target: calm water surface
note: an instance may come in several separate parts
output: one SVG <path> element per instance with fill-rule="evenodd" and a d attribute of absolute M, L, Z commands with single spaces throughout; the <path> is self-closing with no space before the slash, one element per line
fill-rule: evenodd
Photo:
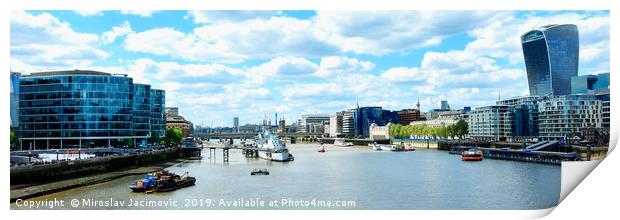
<path fill-rule="evenodd" d="M 202 160 L 188 160 L 170 167 L 171 171 L 181 173 L 187 171 L 197 179 L 196 185 L 167 193 L 144 194 L 130 192 L 128 185 L 142 176 L 133 176 L 95 185 L 47 195 L 33 200 L 64 200 L 67 204 L 71 199 L 111 200 L 149 200 L 178 201 L 178 207 L 147 207 L 151 209 L 240 209 L 239 207 L 218 206 L 220 201 L 230 202 L 254 199 L 265 201 L 288 199 L 292 201 L 355 201 L 355 207 L 316 207 L 312 206 L 246 207 L 241 209 L 540 209 L 555 206 L 559 200 L 561 172 L 559 166 L 486 159 L 480 162 L 462 162 L 459 155 L 450 155 L 445 151 L 420 149 L 414 152 L 376 152 L 366 147 L 345 148 L 326 145 L 327 153 L 318 153 L 316 144 L 298 144 L 288 146 L 296 161 L 286 163 L 244 158 L 239 150 L 232 150 L 229 164 L 222 164 L 222 152 L 218 150 L 214 158 L 204 149 Z M 252 168 L 268 168 L 271 174 L 267 176 L 249 176 Z M 78 207 L 78 209 L 135 209 L 139 207 Z M 185 199 L 196 199 L 194 205 L 184 206 L 192 202 Z M 213 206 L 204 206 L 210 201 Z M 11 203 L 12 208 L 21 208 Z M 65 205 L 64 210 L 73 208 Z"/>

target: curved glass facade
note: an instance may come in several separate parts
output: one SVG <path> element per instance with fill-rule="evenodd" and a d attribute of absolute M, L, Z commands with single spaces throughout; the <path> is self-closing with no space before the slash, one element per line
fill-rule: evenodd
<path fill-rule="evenodd" d="M 150 134 L 150 86 L 146 85 L 133 84 L 132 78 L 93 71 L 77 71 L 67 71 L 36 73 L 21 77 L 19 86 L 20 126 L 20 139 L 22 148 L 29 149 L 90 147 L 124 146 L 129 145 L 129 139 L 148 138 Z M 137 88 L 137 94 L 133 90 Z"/>
<path fill-rule="evenodd" d="M 578 70 L 579 44 L 579 37 L 578 30 L 576 25 L 567 24 L 565 25 L 551 25 L 542 27 L 536 30 L 533 30 L 521 36 L 522 47 L 526 66 L 530 95 L 539 96 L 544 96 L 565 95 L 571 93 L 571 77 L 577 76 Z"/>

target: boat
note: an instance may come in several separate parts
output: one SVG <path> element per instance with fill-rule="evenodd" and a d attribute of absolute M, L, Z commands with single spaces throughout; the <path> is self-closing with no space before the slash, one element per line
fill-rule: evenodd
<path fill-rule="evenodd" d="M 334 141 L 334 145 L 342 147 L 346 147 L 353 146 L 353 144 L 349 142 L 345 142 L 344 140 L 346 139 L 342 138 L 335 138 Z"/>
<path fill-rule="evenodd" d="M 414 148 L 412 144 L 405 144 L 403 150 L 406 151 L 414 151 L 416 150 L 415 147 Z"/>
<path fill-rule="evenodd" d="M 321 144 L 318 149 L 317 151 L 321 153 L 322 153 L 326 152 L 325 148 L 323 144 Z"/>
<path fill-rule="evenodd" d="M 382 151 L 382 149 L 377 143 L 373 143 L 368 145 L 371 146 L 374 151 Z"/>
<path fill-rule="evenodd" d="M 156 181 L 156 177 L 152 174 L 146 174 L 144 178 L 145 179 L 140 180 L 135 182 L 131 185 L 129 187 L 132 191 L 133 192 L 146 192 L 150 190 L 152 190 L 153 183 Z"/>
<path fill-rule="evenodd" d="M 478 148 L 471 148 L 467 150 L 462 152 L 462 160 L 465 161 L 480 161 L 483 159 L 482 155 L 482 151 Z"/>
<path fill-rule="evenodd" d="M 269 175 L 269 171 L 265 168 L 256 168 L 251 171 L 251 175 Z"/>
<path fill-rule="evenodd" d="M 195 185 L 196 178 L 188 175 L 188 172 L 185 172 L 184 174 L 180 176 L 172 173 L 169 175 L 161 176 L 155 183 L 154 181 L 153 190 L 156 192 L 167 192 L 186 187 L 190 186 Z"/>
<path fill-rule="evenodd" d="M 293 161 L 294 159 L 293 155 L 289 152 L 287 146 L 282 142 L 277 134 L 271 132 L 270 130 L 266 129 L 265 131 L 259 134 L 256 143 L 258 150 L 258 154 L 259 158 L 265 159 L 267 160 L 284 162 L 285 161 Z"/>
<path fill-rule="evenodd" d="M 141 180 L 135 182 L 130 185 L 130 189 L 134 192 L 143 192 L 148 193 L 153 192 L 155 183 L 163 176 L 175 175 L 167 170 L 162 170 L 157 172 L 146 174 L 144 178 Z"/>

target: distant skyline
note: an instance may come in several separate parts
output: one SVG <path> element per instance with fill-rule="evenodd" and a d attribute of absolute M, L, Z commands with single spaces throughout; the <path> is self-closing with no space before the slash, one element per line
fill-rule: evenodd
<path fill-rule="evenodd" d="M 547 24 L 577 24 L 580 36 L 579 75 L 609 72 L 609 11 L 354 11 L 350 12 L 320 11 L 15 11 L 11 13 L 10 70 L 23 73 L 73 69 L 84 69 L 127 74 L 139 83 L 149 83 L 155 88 L 166 89 L 166 107 L 179 107 L 179 113 L 197 125 L 232 127 L 233 117 L 239 117 L 239 124 L 259 123 L 265 115 L 272 118 L 275 112 L 289 124 L 308 113 L 330 113 L 354 107 L 358 101 L 360 106 L 380 106 L 392 110 L 414 107 L 419 96 L 422 111 L 440 107 L 440 100 L 447 100 L 452 108 L 472 107 L 493 104 L 501 90 L 502 98 L 529 94 L 519 36 L 530 29 Z"/>

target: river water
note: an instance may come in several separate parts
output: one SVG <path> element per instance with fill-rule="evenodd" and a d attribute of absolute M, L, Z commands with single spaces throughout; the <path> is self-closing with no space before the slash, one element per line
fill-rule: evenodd
<path fill-rule="evenodd" d="M 31 199 L 35 201 L 56 200 L 65 202 L 61 209 L 346 209 L 520 209 L 542 209 L 557 205 L 560 191 L 560 166 L 486 159 L 480 162 L 462 162 L 459 155 L 451 155 L 444 151 L 420 149 L 414 152 L 376 152 L 367 147 L 350 147 L 346 148 L 326 145 L 327 153 L 317 153 L 317 144 L 293 144 L 288 147 L 295 157 L 295 161 L 285 163 L 268 161 L 260 159 L 246 159 L 239 150 L 230 150 L 230 163 L 223 163 L 221 149 L 211 156 L 205 148 L 202 160 L 187 160 L 169 167 L 171 171 L 179 173 L 188 172 L 197 178 L 196 185 L 167 193 L 142 194 L 130 192 L 128 185 L 142 176 L 131 176 L 96 185 L 74 189 Z M 250 171 L 255 168 L 267 168 L 271 174 L 264 176 L 251 176 Z M 24 208 L 12 203 L 10 208 L 17 209 Z M 78 202 L 76 206 L 69 205 L 74 198 Z M 141 200 L 138 207 L 129 205 Z M 170 205 L 171 200 L 177 204 Z"/>

